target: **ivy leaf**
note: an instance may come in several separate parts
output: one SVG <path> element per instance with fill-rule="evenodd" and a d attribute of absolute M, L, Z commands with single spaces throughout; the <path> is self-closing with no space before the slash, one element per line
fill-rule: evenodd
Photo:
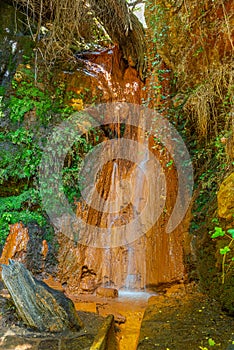
<path fill-rule="evenodd" d="M 230 229 L 226 231 L 232 236 L 233 240 L 234 238 L 234 229 Z"/>
<path fill-rule="evenodd" d="M 209 338 L 208 341 L 209 346 L 214 346 L 216 344 L 214 340 L 211 338 Z"/>
<path fill-rule="evenodd" d="M 212 222 L 217 223 L 219 223 L 219 222 L 218 218 L 214 218 L 210 221 Z"/>
<path fill-rule="evenodd" d="M 212 235 L 211 238 L 215 238 L 224 236 L 225 235 L 225 231 L 223 231 L 221 227 L 215 227 L 215 231 Z"/>
<path fill-rule="evenodd" d="M 220 249 L 220 254 L 223 255 L 227 254 L 230 250 L 231 249 L 227 246 L 225 246 L 225 247 Z"/>

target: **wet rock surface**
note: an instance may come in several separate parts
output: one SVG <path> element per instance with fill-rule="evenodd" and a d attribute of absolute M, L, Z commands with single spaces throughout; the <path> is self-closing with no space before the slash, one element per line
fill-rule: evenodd
<path fill-rule="evenodd" d="M 150 298 L 143 319 L 139 339 L 137 350 L 144 350 L 159 349 L 163 350 L 170 349 L 176 350 L 187 349 L 191 350 L 206 349 L 213 349 L 209 345 L 209 341 L 214 341 L 217 348 L 221 350 L 234 349 L 233 339 L 234 333 L 234 319 L 226 315 L 220 308 L 219 304 L 215 301 L 202 294 L 196 293 L 177 297 L 159 296 Z"/>
<path fill-rule="evenodd" d="M 27 245 L 29 240 L 29 236 L 28 229 L 21 223 L 17 223 L 15 224 L 10 226 L 10 232 L 8 236 L 5 244 L 3 248 L 2 254 L 0 259 L 0 263 L 3 264 L 8 264 L 8 259 L 15 259 L 20 261 L 24 263 L 26 262 L 27 249 Z"/>
<path fill-rule="evenodd" d="M 53 244 L 47 242 L 45 238 L 46 232 L 40 227 L 35 223 L 31 223 L 25 226 L 21 222 L 14 224 L 10 225 L 10 232 L 8 236 L 2 252 L 0 260 L 0 264 L 8 264 L 8 259 L 13 259 L 22 263 L 33 273 L 33 275 L 40 279 L 47 278 L 56 274 L 56 265 L 57 261 L 55 255 L 55 250 Z"/>
<path fill-rule="evenodd" d="M 101 297 L 114 298 L 118 297 L 118 290 L 113 288 L 109 288 L 99 287 L 96 291 L 96 295 L 100 296 Z"/>
<path fill-rule="evenodd" d="M 68 229 L 61 216 L 61 233 L 58 238 L 59 243 L 58 260 L 58 277 L 61 283 L 66 285 L 66 292 L 75 295 L 82 293 L 92 293 L 100 286 L 104 287 L 108 286 L 119 289 L 124 288 L 142 290 L 146 287 L 152 288 L 158 284 L 179 282 L 186 279 L 185 256 L 190 253 L 190 246 L 188 230 L 190 220 L 189 213 L 174 230 L 169 237 L 166 228 L 175 205 L 178 181 L 175 167 L 168 168 L 170 154 L 156 148 L 153 138 L 149 142 L 150 150 L 160 162 L 167 180 L 167 190 L 168 194 L 165 206 L 165 211 L 151 228 L 147 227 L 147 216 L 152 210 L 160 212 L 159 203 L 157 196 L 152 196 L 151 209 L 143 215 L 139 215 L 148 201 L 148 188 L 143 175 L 131 163 L 122 161 L 106 163 L 97 179 L 95 186 L 104 200 L 99 206 L 99 210 L 95 210 L 95 206 L 89 205 L 81 200 L 76 202 L 76 216 L 89 225 L 86 226 L 114 229 L 136 220 L 141 217 L 141 229 L 146 235 L 136 236 L 133 241 L 129 240 L 114 247 L 105 249 L 102 245 L 90 244 L 92 235 L 88 229 L 81 234 L 87 239 L 88 244 L 76 244 L 69 238 Z M 68 90 L 80 94 L 89 89 L 89 94 L 96 97 L 95 102 L 102 102 L 106 103 L 115 101 L 132 103 L 140 105 L 145 95 L 143 84 L 132 67 L 128 67 L 123 73 L 120 68 L 120 53 L 116 47 L 97 53 L 85 53 L 79 54 L 78 60 L 81 65 L 80 69 L 71 72 L 65 71 L 59 76 L 65 84 Z M 125 121 L 128 126 L 124 132 L 123 137 L 141 143 L 142 138 L 141 131 L 131 126 L 137 115 L 126 106 L 119 112 L 119 120 Z M 113 120 L 113 110 L 107 106 L 101 113 L 92 112 L 95 119 L 98 123 L 111 124 Z M 124 197 L 116 201 L 117 207 L 122 208 L 111 215 L 105 214 L 112 211 L 108 207 L 108 199 L 113 199 L 118 192 L 124 193 Z M 120 135 L 114 123 L 110 129 L 112 134 Z M 163 85 L 168 94 L 169 88 L 169 80 L 164 79 Z M 132 188 L 130 198 L 125 183 Z M 78 98 L 76 109 L 80 109 Z M 109 138 L 111 135 L 105 132 L 105 137 Z M 84 99 L 84 108 L 88 101 Z M 92 196 L 92 201 L 97 202 Z M 104 202 L 107 207 L 102 207 Z M 71 104 L 75 103 L 74 98 Z"/>
<path fill-rule="evenodd" d="M 9 265 L 2 265 L 2 278 L 13 300 L 15 306 L 20 317 L 27 326 L 40 331 L 58 332 L 70 330 L 77 331 L 81 329 L 83 325 L 76 313 L 73 302 L 65 296 L 62 292 L 54 290 L 46 285 L 46 284 L 35 279 L 29 271 L 25 268 L 23 264 L 11 260 Z"/>
<path fill-rule="evenodd" d="M 137 341 L 140 329 L 141 321 L 143 317 L 144 311 L 147 305 L 147 299 L 151 294 L 147 293 L 124 291 L 119 291 L 119 296 L 116 298 L 101 297 L 93 295 L 81 295 L 73 299 L 75 305 L 78 309 L 95 311 L 99 315 L 105 317 L 110 314 L 114 316 L 115 328 L 116 336 L 118 340 L 119 346 L 118 350 L 135 350 L 137 345 Z"/>
<path fill-rule="evenodd" d="M 8 84 L 17 66 L 22 60 L 22 55 L 28 53 L 30 47 L 32 46 L 30 37 L 28 32 L 27 34 L 27 28 L 24 22 L 24 16 L 13 6 L 9 4 L 5 1 L 1 0 L 0 3 L 1 8 L 0 21 L 0 25 L 1 29 L 0 34 L 0 83 L 4 85 Z"/>
<path fill-rule="evenodd" d="M 28 349 L 33 350 L 87 350 L 91 348 L 95 338 L 97 335 L 99 330 L 102 326 L 104 321 L 103 317 L 88 312 L 78 312 L 79 316 L 85 325 L 84 329 L 78 332 L 65 332 L 54 335 L 50 333 L 42 332 L 37 332 L 21 327 L 14 325 L 6 327 L 1 327 L 0 332 L 0 350 L 24 350 Z M 2 320 L 1 316 L 0 320 Z"/>

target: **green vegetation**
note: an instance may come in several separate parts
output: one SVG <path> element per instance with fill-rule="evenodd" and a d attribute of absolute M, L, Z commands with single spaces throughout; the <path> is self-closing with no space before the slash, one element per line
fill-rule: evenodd
<path fill-rule="evenodd" d="M 0 185 L 7 181 L 11 178 L 24 179 L 28 179 L 28 180 L 36 174 L 37 167 L 40 161 L 41 154 L 41 150 L 39 146 L 35 141 L 34 134 L 32 130 L 28 130 L 23 127 L 21 127 L 13 131 L 6 131 L 0 132 L 0 142 L 2 142 L 2 149 L 0 161 Z"/>
<path fill-rule="evenodd" d="M 208 343 L 209 347 L 218 346 L 220 346 L 220 344 L 216 344 L 216 343 L 212 338 L 208 338 Z M 205 346 L 199 346 L 199 349 L 202 350 L 207 350 L 209 349 Z"/>
<path fill-rule="evenodd" d="M 66 62 L 67 67 L 73 64 L 75 51 L 108 47 L 112 39 L 122 50 L 124 61 L 121 68 L 122 76 L 127 65 L 136 68 L 142 78 L 145 71 L 145 40 L 148 40 L 147 64 L 148 74 L 145 86 L 144 105 L 162 112 L 179 131 L 188 146 L 194 166 L 195 186 L 190 230 L 196 253 L 196 275 L 195 280 L 199 280 L 203 289 L 215 297 L 219 297 L 225 309 L 234 314 L 234 306 L 230 296 L 233 292 L 233 223 L 218 222 L 214 230 L 212 220 L 217 214 L 217 191 L 225 176 L 233 171 L 234 160 L 233 151 L 233 96 L 234 90 L 231 58 L 233 49 L 230 32 L 232 15 L 222 0 L 201 2 L 189 1 L 180 2 L 148 1 L 146 5 L 147 23 L 148 27 L 146 36 L 127 8 L 125 1 L 92 1 L 91 6 L 83 6 L 84 2 L 68 0 L 66 6 L 57 0 L 53 0 L 50 7 L 40 6 L 37 0 L 28 0 L 27 5 L 26 22 L 34 43 L 34 57 L 24 57 L 25 61 L 17 70 L 9 90 L 0 87 L 0 120 L 5 122 L 5 126 L 0 129 L 0 186 L 5 197 L 0 198 L 0 243 L 4 242 L 9 230 L 9 225 L 20 220 L 26 223 L 36 220 L 41 226 L 46 225 L 46 218 L 41 208 L 41 199 L 38 192 L 38 168 L 48 136 L 53 128 L 70 115 L 73 110 L 68 102 L 73 98 L 77 99 L 78 105 L 83 106 L 86 90 L 78 93 L 68 92 L 63 81 L 54 81 L 52 67 L 58 68 L 59 62 Z M 65 159 L 63 170 L 63 191 L 71 204 L 80 197 L 79 172 L 83 155 L 90 151 L 95 144 L 97 135 L 93 131 L 82 136 L 70 149 Z M 43 60 L 43 70 L 50 73 L 40 77 L 39 66 Z M 165 167 L 173 168 L 173 160 L 169 160 Z M 25 0 L 17 0 L 18 5 L 26 5 Z M 89 93 L 93 103 L 97 98 Z M 208 346 L 214 345 L 210 339 Z"/>
<path fill-rule="evenodd" d="M 20 67 L 16 73 L 12 82 L 13 92 L 8 102 L 7 106 L 10 110 L 10 120 L 15 123 L 22 123 L 24 119 L 31 118 L 38 124 L 41 126 L 46 126 L 53 117 L 57 114 L 59 114 L 60 118 L 66 118 L 72 112 L 72 108 L 64 104 L 64 99 L 68 96 L 65 96 L 65 86 L 55 82 L 54 85 L 54 89 L 48 89 L 46 84 L 38 78 L 35 82 L 35 76 L 32 67 L 28 64 Z"/>
<path fill-rule="evenodd" d="M 188 256 L 188 268 L 191 272 L 191 278 L 200 283 L 200 287 L 214 297 L 220 300 L 223 308 L 233 314 L 234 310 L 233 296 L 234 290 L 232 231 L 228 232 L 233 226 L 234 222 L 226 222 L 222 220 L 217 226 L 223 227 L 225 233 L 223 237 L 211 238 L 214 231 L 214 225 L 212 219 L 217 217 L 217 193 L 222 182 L 233 171 L 234 159 L 233 114 L 233 98 L 234 94 L 232 57 L 233 49 L 230 33 L 232 14 L 227 8 L 228 3 L 220 1 L 212 1 L 196 3 L 192 1 L 176 3 L 160 1 L 156 3 L 150 0 L 146 5 L 146 10 L 148 14 L 149 34 L 148 48 L 149 76 L 148 82 L 149 92 L 143 102 L 148 106 L 156 108 L 173 123 L 183 138 L 188 148 L 193 162 L 195 183 L 192 207 L 192 218 L 190 228 L 191 237 L 194 255 Z M 222 44 L 217 42 L 218 36 L 225 37 Z M 224 40 L 230 46 L 230 50 L 224 50 Z M 216 13 L 222 8 L 222 16 L 218 19 Z"/>
<path fill-rule="evenodd" d="M 91 139 L 88 137 L 83 137 L 81 136 L 73 145 L 68 153 L 66 157 L 62 175 L 63 177 L 63 190 L 67 197 L 69 202 L 74 205 L 74 199 L 78 199 L 81 196 L 79 180 L 79 175 L 81 168 L 81 163 L 83 159 L 85 154 L 86 154 L 93 149 L 93 145 Z"/>
<path fill-rule="evenodd" d="M 227 230 L 226 231 L 221 228 L 216 226 L 213 233 L 211 231 L 211 238 L 213 239 L 222 238 L 220 237 L 226 238 L 225 242 L 221 245 L 223 246 L 219 248 L 220 255 L 222 256 L 222 273 L 221 277 L 222 283 L 223 285 L 225 282 L 225 276 L 227 276 L 228 272 L 233 268 L 234 256 L 233 241 L 234 243 L 234 229 L 232 228 L 231 228 Z"/>
<path fill-rule="evenodd" d="M 1 91 L 2 95 L 0 99 L 0 119 L 8 121 L 6 127 L 0 129 L 0 144 L 1 148 L 0 163 L 0 186 L 2 193 L 6 197 L 0 197 L 0 244 L 3 244 L 9 232 L 9 225 L 21 221 L 25 224 L 32 222 L 37 222 L 40 226 L 44 226 L 48 225 L 46 216 L 41 207 L 41 201 L 38 189 L 38 169 L 46 142 L 47 136 L 51 132 L 51 128 L 65 119 L 74 111 L 73 108 L 64 102 L 76 96 L 74 93 L 66 92 L 65 84 L 60 82 L 52 82 L 52 88 L 47 88 L 47 80 L 43 82 L 39 79 L 35 82 L 34 69 L 28 64 L 29 58 L 26 56 L 26 63 L 18 68 L 13 80 L 10 95 L 3 88 Z M 83 154 L 87 152 L 92 147 L 87 135 L 82 137 L 73 145 L 66 158 L 63 170 L 63 182 L 64 186 L 63 190 L 69 201 L 74 204 L 74 197 L 79 198 L 80 194 L 78 183 L 78 173 Z M 78 95 L 79 99 L 86 97 L 83 95 Z M 43 79 L 46 78 L 44 74 Z"/>
<path fill-rule="evenodd" d="M 25 224 L 28 224 L 30 222 L 37 222 L 41 226 L 46 226 L 47 222 L 39 206 L 39 200 L 37 191 L 32 188 L 25 191 L 21 194 L 17 196 L 12 196 L 4 198 L 0 198 L 0 242 L 1 246 L 4 242 L 9 232 L 9 224 L 13 224 L 21 221 Z"/>

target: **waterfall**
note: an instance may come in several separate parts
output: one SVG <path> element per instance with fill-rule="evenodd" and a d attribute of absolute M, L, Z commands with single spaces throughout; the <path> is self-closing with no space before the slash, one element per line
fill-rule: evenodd
<path fill-rule="evenodd" d="M 109 239 L 110 243 L 114 239 L 113 235 L 113 231 L 112 229 L 115 224 L 115 223 L 118 218 L 119 205 L 117 191 L 119 176 L 119 172 L 118 165 L 117 161 L 114 161 L 112 170 L 110 187 L 108 199 L 105 204 L 104 209 L 105 212 L 111 213 L 111 218 L 109 222 L 107 224 Z M 112 265 L 114 262 L 112 259 L 112 248 L 108 247 L 106 248 L 105 249 L 104 257 L 109 263 L 109 271 L 107 271 L 107 273 L 108 281 L 104 283 L 106 287 L 111 287 L 112 285 Z"/>
<path fill-rule="evenodd" d="M 127 273 L 125 281 L 125 286 L 126 290 L 141 289 L 145 289 L 146 262 L 145 249 L 145 245 L 143 241 L 144 247 L 142 244 L 141 249 L 142 250 L 141 257 L 142 259 L 139 263 L 137 260 L 137 250 L 135 246 L 129 245 L 128 250 Z M 145 151 L 142 155 L 142 159 L 135 169 L 131 176 L 132 190 L 132 199 L 134 211 L 134 218 L 137 217 L 145 203 L 146 198 L 145 197 L 146 186 L 145 181 L 145 175 L 147 172 L 147 163 L 149 159 L 149 152 L 146 148 Z"/>
<path fill-rule="evenodd" d="M 94 272 L 96 287 L 101 285 L 127 291 L 141 291 L 162 284 L 183 280 L 185 274 L 184 259 L 184 244 L 187 227 L 187 221 L 179 226 L 169 235 L 166 228 L 176 200 L 178 185 L 178 179 L 175 167 L 169 165 L 171 161 L 170 154 L 160 141 L 160 130 L 158 135 L 156 130 L 147 129 L 148 123 L 156 116 L 150 111 L 147 116 L 148 121 L 142 111 L 141 101 L 144 96 L 143 84 L 138 77 L 133 67 L 127 67 L 124 71 L 120 69 L 118 48 L 113 48 L 103 53 L 84 53 L 81 59 L 84 67 L 77 70 L 77 81 L 74 77 L 73 82 L 82 81 L 81 88 L 77 85 L 75 90 L 82 91 L 82 87 L 90 86 L 90 94 L 94 95 L 101 91 L 101 97 L 96 103 L 104 103 L 105 108 L 97 111 L 91 108 L 91 115 L 102 125 L 100 143 L 93 148 L 105 153 L 91 153 L 91 161 L 87 156 L 89 167 L 85 167 L 88 178 L 92 168 L 97 170 L 96 175 L 91 177 L 94 181 L 88 181 L 84 184 L 86 196 L 80 202 L 75 214 L 82 219 L 86 226 L 82 233 L 85 243 L 74 247 L 69 244 L 69 254 L 74 256 L 72 269 L 79 271 L 80 266 L 86 266 Z M 127 104 L 121 109 L 111 107 L 114 101 L 126 101 L 132 105 L 130 109 Z M 125 145 L 119 155 L 117 150 L 124 141 Z M 79 286 L 79 273 L 74 285 Z M 64 243 L 64 256 L 67 248 Z M 134 154 L 134 159 L 127 157 Z M 72 278 L 68 281 L 73 286 Z M 165 129 L 165 135 L 169 132 Z"/>

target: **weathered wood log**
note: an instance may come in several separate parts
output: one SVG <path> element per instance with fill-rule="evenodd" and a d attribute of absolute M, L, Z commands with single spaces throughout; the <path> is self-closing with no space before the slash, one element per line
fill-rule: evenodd
<path fill-rule="evenodd" d="M 40 331 L 59 332 L 69 330 L 77 331 L 81 329 L 82 323 L 78 316 L 72 301 L 65 296 L 62 292 L 52 289 L 43 282 L 37 280 L 33 276 L 22 264 L 9 259 L 9 265 L 2 265 L 2 278 L 11 296 L 19 314 L 25 324 L 30 327 Z"/>

